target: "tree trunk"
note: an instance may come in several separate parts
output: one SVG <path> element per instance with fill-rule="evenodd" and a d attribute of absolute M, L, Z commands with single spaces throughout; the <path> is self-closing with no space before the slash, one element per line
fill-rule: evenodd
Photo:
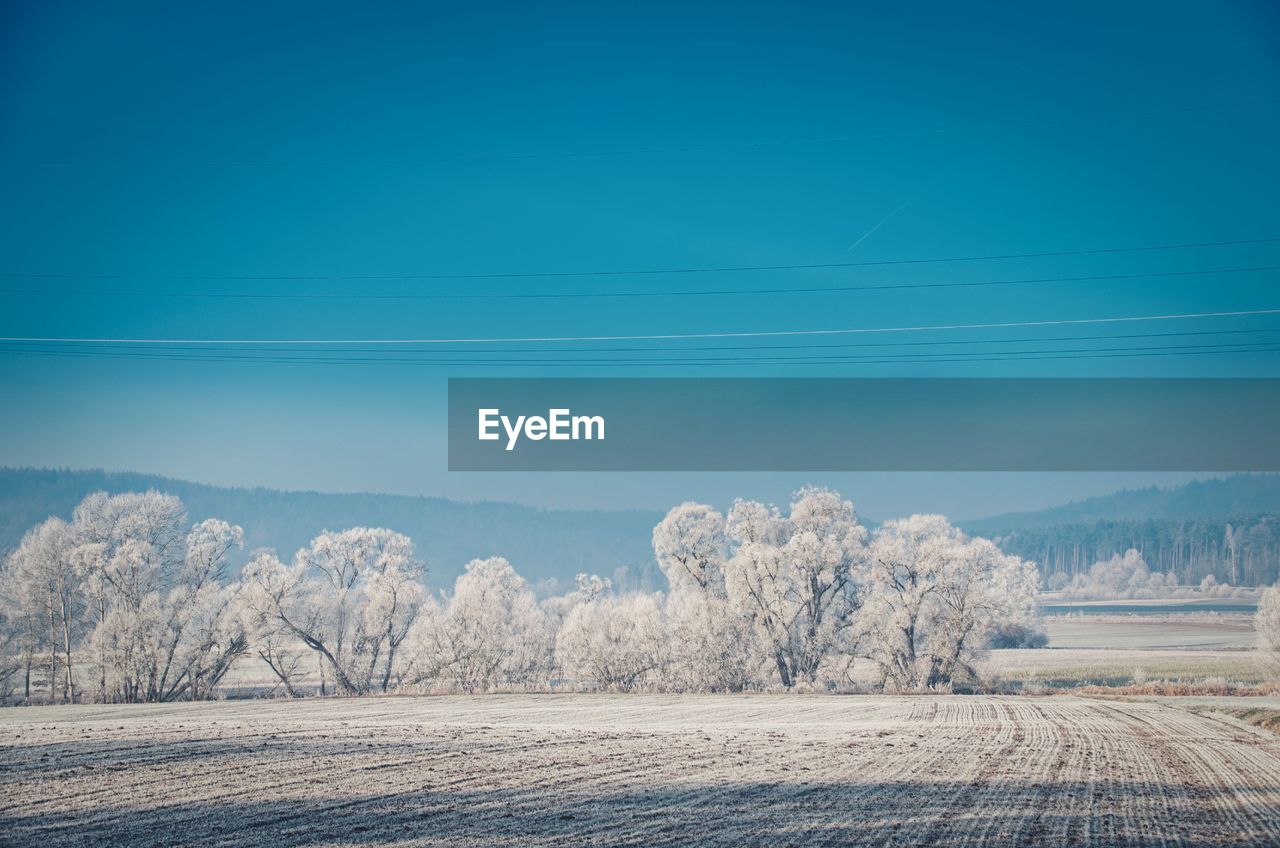
<path fill-rule="evenodd" d="M 73 669 L 73 653 L 71 633 L 70 611 L 64 594 L 62 598 L 63 645 L 65 660 L 65 671 L 64 700 L 71 703 L 75 702 L 75 693 Z"/>
<path fill-rule="evenodd" d="M 785 688 L 789 689 L 793 687 L 794 681 L 785 658 L 780 650 L 775 652 L 775 659 L 780 676 L 781 681 Z"/>

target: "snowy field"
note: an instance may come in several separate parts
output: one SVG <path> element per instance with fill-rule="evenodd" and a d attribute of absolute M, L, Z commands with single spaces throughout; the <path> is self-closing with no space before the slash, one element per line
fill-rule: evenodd
<path fill-rule="evenodd" d="M 1280 845 L 1280 738 L 1214 712 L 1197 713 L 1164 703 L 1103 701 L 1070 697 L 604 696 L 552 695 L 231 702 L 9 709 L 0 712 L 0 842 L 16 845 L 711 845 Z"/>

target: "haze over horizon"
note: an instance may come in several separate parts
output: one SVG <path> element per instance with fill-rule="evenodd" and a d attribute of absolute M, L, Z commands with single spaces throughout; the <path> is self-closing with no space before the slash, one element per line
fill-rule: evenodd
<path fill-rule="evenodd" d="M 601 474 L 568 472 L 500 475 L 511 478 L 536 477 L 546 486 L 545 478 L 556 478 L 554 498 L 529 498 L 482 495 L 468 497 L 430 491 L 380 491 L 368 489 L 335 489 L 247 482 L 202 480 L 162 471 L 44 466 L 40 470 L 93 471 L 160 476 L 184 482 L 230 489 L 255 489 L 340 495 L 360 494 L 444 498 L 452 501 L 507 503 L 544 509 L 664 511 L 684 501 L 700 501 L 725 509 L 738 497 L 785 506 L 795 491 L 808 484 L 834 488 L 854 502 L 861 514 L 876 520 L 915 513 L 939 513 L 962 522 L 1012 513 L 1037 511 L 1091 498 L 1151 487 L 1172 488 L 1192 481 L 1222 478 L 1224 473 L 1139 472 L 997 472 L 754 473 L 744 472 L 707 473 L 633 472 L 626 476 L 659 480 L 662 484 L 641 489 L 641 498 L 633 491 L 617 496 L 614 489 L 604 490 L 590 485 L 590 479 Z M 38 467 L 9 465 L 0 467 L 0 471 Z M 973 504 L 991 504 L 995 509 L 975 509 Z"/>

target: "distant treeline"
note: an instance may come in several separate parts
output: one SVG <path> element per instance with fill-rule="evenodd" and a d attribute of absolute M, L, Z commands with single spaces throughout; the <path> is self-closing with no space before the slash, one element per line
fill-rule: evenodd
<path fill-rule="evenodd" d="M 1182 585 L 1196 585 L 1209 575 L 1218 581 L 1240 586 L 1263 586 L 1275 583 L 1280 576 L 1280 513 L 1261 513 L 1224 520 L 1207 519 L 1124 521 L 1096 521 L 993 533 L 1004 551 L 1038 563 L 1046 584 L 1056 572 L 1072 577 L 1087 572 L 1093 564 L 1136 548 L 1151 571 L 1172 572 Z"/>

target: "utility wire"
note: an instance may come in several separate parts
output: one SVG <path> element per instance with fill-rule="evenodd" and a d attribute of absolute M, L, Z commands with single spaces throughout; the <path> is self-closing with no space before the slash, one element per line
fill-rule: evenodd
<path fill-rule="evenodd" d="M 454 348 L 442 352 L 451 354 L 502 353 L 596 353 L 727 352 L 747 350 L 771 350 L 794 351 L 814 349 L 880 348 L 1057 342 L 1068 341 L 1099 341 L 1272 333 L 1280 332 L 1280 327 L 1264 328 L 1145 333 L 1026 337 L 1005 339 L 994 338 L 976 339 L 805 344 L 672 346 L 657 347 L 523 348 Z M 42 346 L 78 350 L 101 348 L 118 349 L 156 350 L 156 345 L 116 345 L 96 343 L 54 343 L 0 342 L 0 350 L 6 346 L 38 344 Z M 310 348 L 304 350 L 309 353 L 361 353 L 386 352 L 378 348 Z M 225 348 L 176 345 L 164 349 L 180 352 L 219 351 Z M 282 352 L 278 347 L 236 347 L 236 352 Z M 428 352 L 428 350 L 398 349 L 398 353 Z M 437 349 L 429 352 L 442 353 Z"/>
<path fill-rule="evenodd" d="M 387 356 L 361 358 L 316 356 L 310 351 L 298 351 L 299 356 L 285 356 L 285 352 L 274 351 L 267 357 L 237 349 L 216 354 L 218 358 L 226 360 L 252 360 L 260 358 L 316 362 L 419 362 L 429 364 L 498 364 L 646 364 L 777 361 L 844 361 L 896 359 L 904 360 L 986 356 L 996 353 L 1009 356 L 1066 353 L 1181 350 L 1243 349 L 1241 353 L 1261 346 L 1266 350 L 1277 345 L 1275 341 L 1209 344 L 1074 348 L 960 352 L 893 353 L 816 355 L 810 354 L 799 356 L 760 355 L 713 357 L 606 358 L 590 357 L 560 357 L 545 359 L 448 359 L 398 358 Z M 188 355 L 185 349 L 139 353 L 141 357 L 158 359 Z M 51 350 L 29 347 L 25 348 L 0 348 L 5 351 L 67 352 L 65 348 Z M 81 351 L 90 356 L 100 351 Z M 403 357 L 404 351 L 396 351 L 394 355 Z M 114 356 L 114 349 L 102 353 Z"/>
<path fill-rule="evenodd" d="M 172 345 L 198 344 L 219 345 L 387 345 L 474 343 L 479 344 L 665 340 L 731 338 L 798 337 L 887 333 L 1109 324 L 1119 323 L 1269 315 L 1280 314 L 1280 308 L 1093 318 L 935 325 L 913 325 L 893 327 L 756 331 L 612 335 L 391 339 L 171 339 L 67 337 L 0 337 L 1 342 L 89 343 L 112 344 Z"/>
<path fill-rule="evenodd" d="M 760 265 L 698 266 L 657 269 L 478 273 L 435 273 L 378 275 L 374 274 L 328 275 L 206 275 L 196 274 L 174 275 L 103 273 L 50 273 L 0 272 L 0 278 L 11 279 L 199 281 L 244 281 L 248 282 L 295 281 L 450 280 L 612 277 L 811 270 L 1010 260 L 1017 259 L 1119 254 L 1219 247 L 1270 244 L 1280 242 L 1280 236 L 1259 238 L 1068 250 L 889 260 L 869 260 L 849 262 Z"/>
<path fill-rule="evenodd" d="M 488 360 L 474 361 L 381 358 L 300 358 L 264 356 L 242 357 L 231 355 L 195 355 L 95 352 L 48 351 L 27 349 L 17 350 L 0 350 L 0 355 L 37 356 L 64 358 L 142 359 L 156 361 L 187 361 L 333 365 L 368 365 L 391 364 L 442 365 L 465 367 L 538 368 L 596 368 L 685 366 L 708 367 L 742 365 L 801 365 L 810 366 L 892 364 L 963 364 L 975 362 L 1009 362 L 1055 360 L 1265 353 L 1280 352 L 1280 346 L 1234 350 L 1206 350 L 1150 349 L 1133 352 L 1087 352 L 1064 354 L 1009 355 L 1005 353 L 959 359 L 944 356 L 906 360 L 898 358 L 824 358 L 813 360 L 806 358 L 736 358 L 716 360 L 625 360 L 614 362 L 561 360 L 542 362 L 523 360 L 505 362 Z"/>
<path fill-rule="evenodd" d="M 949 282 L 904 283 L 809 287 L 659 291 L 520 293 L 455 293 L 451 294 L 381 293 L 374 294 L 326 293 L 191 292 L 0 288 L 0 294 L 189 299 L 318 300 L 501 300 L 516 299 L 651 298 L 841 293 L 871 291 L 987 287 L 1074 282 L 1119 281 L 1266 272 L 1280 270 L 1280 265 L 1143 273 Z"/>

